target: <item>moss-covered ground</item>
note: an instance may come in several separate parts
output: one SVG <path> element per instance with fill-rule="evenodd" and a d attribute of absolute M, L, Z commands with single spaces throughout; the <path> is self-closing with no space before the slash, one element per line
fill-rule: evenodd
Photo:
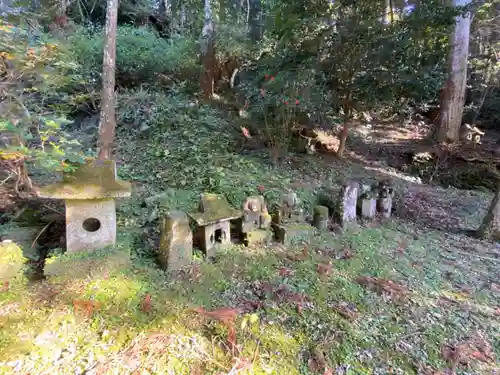
<path fill-rule="evenodd" d="M 490 198 L 488 194 L 417 185 L 384 168 L 317 156 L 290 155 L 280 167 L 271 167 L 264 153 L 242 154 L 232 142 L 231 124 L 220 118 L 214 110 L 202 106 L 195 110 L 171 102 L 158 117 L 151 133 L 142 135 L 122 125 L 118 132 L 121 177 L 134 182 L 134 195 L 119 205 L 119 247 L 89 254 L 59 255 L 49 259 L 45 268 L 47 280 L 30 284 L 21 274 L 0 280 L 0 373 L 5 374 L 391 374 L 437 374 L 455 372 L 461 374 L 495 374 L 500 352 L 500 249 L 494 244 L 479 241 L 465 235 L 463 229 L 477 228 Z M 285 188 L 295 189 L 309 211 L 320 191 L 336 187 L 348 177 L 369 181 L 391 174 L 398 191 L 397 212 L 391 220 L 355 225 L 341 232 L 318 232 L 308 245 L 297 240 L 292 246 L 246 247 L 236 246 L 220 251 L 215 263 L 204 262 L 198 253 L 192 265 L 179 275 L 168 275 L 155 266 L 144 243 L 136 240 L 145 227 L 153 227 L 163 208 L 193 209 L 202 190 L 222 194 L 235 206 L 261 188 L 271 205 Z M 19 262 L 22 249 L 32 244 L 19 235 L 19 228 L 1 227 L 4 240 L 0 248 L 1 265 Z M 221 319 L 234 312 L 235 320 L 225 324 Z"/>

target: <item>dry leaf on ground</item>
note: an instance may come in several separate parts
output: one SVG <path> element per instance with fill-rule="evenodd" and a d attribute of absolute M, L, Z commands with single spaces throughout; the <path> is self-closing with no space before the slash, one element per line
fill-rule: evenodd
<path fill-rule="evenodd" d="M 407 288 L 399 284 L 394 283 L 393 281 L 374 277 L 359 276 L 356 280 L 359 284 L 364 286 L 370 289 L 375 291 L 380 294 L 387 294 L 393 296 L 402 296 L 408 293 Z"/>
<path fill-rule="evenodd" d="M 146 294 L 142 302 L 141 303 L 141 311 L 145 313 L 149 313 L 151 310 L 152 306 L 151 302 L 151 298 L 152 298 L 150 294 Z"/>

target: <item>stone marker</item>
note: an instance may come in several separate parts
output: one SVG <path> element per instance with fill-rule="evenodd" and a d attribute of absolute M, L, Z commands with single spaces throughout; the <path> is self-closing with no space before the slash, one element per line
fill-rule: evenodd
<path fill-rule="evenodd" d="M 357 205 L 359 184 L 356 182 L 350 182 L 341 189 L 340 198 L 340 225 L 343 227 L 350 223 L 356 222 L 356 211 Z"/>
<path fill-rule="evenodd" d="M 64 199 L 66 208 L 66 245 L 68 254 L 86 250 L 88 251 L 116 245 L 116 217 L 115 198 L 131 196 L 131 184 L 117 179 L 115 162 L 111 160 L 93 160 L 74 172 L 64 174 L 63 181 L 58 183 L 41 188 L 38 194 L 41 198 Z"/>
<path fill-rule="evenodd" d="M 318 205 L 314 207 L 313 218 L 313 226 L 320 230 L 325 230 L 328 228 L 329 214 L 328 207 L 319 205 Z"/>
<path fill-rule="evenodd" d="M 363 218 L 367 219 L 371 219 L 375 217 L 376 216 L 377 208 L 377 201 L 375 198 L 367 197 L 363 197 L 361 201 L 361 214 Z"/>
<path fill-rule="evenodd" d="M 185 213 L 178 211 L 168 212 L 162 220 L 160 231 L 160 246 L 158 256 L 159 263 L 164 270 L 171 271 L 177 271 L 190 264 L 192 260 L 193 250 L 193 238 L 188 217 Z"/>
<path fill-rule="evenodd" d="M 243 241 L 246 245 L 258 243 L 267 243 L 272 240 L 272 233 L 269 229 L 271 224 L 271 216 L 268 212 L 267 206 L 263 196 L 251 196 L 247 198 L 243 204 L 243 215 L 241 223 L 241 231 L 243 235 Z"/>
<path fill-rule="evenodd" d="M 273 223 L 272 225 L 277 241 L 282 243 L 287 246 L 292 244 L 296 240 L 307 242 L 311 239 L 314 233 L 313 227 L 308 224 L 304 221 L 303 212 L 299 205 L 299 200 L 297 196 L 293 191 L 282 195 L 281 202 L 278 210 L 273 217 Z"/>
<path fill-rule="evenodd" d="M 231 231 L 230 220 L 242 218 L 242 212 L 229 206 L 227 200 L 223 197 L 215 194 L 203 193 L 200 198 L 199 212 L 195 213 L 188 213 L 188 215 L 196 224 L 197 228 L 194 236 L 194 240 L 197 246 L 204 251 L 207 257 L 211 258 L 215 256 L 216 248 L 222 246 L 227 245 L 231 243 Z"/>

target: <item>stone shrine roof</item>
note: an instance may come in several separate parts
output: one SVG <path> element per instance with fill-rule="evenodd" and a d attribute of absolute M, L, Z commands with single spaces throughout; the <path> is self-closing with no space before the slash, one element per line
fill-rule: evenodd
<path fill-rule="evenodd" d="M 100 161 L 102 160 L 94 160 L 89 163 L 81 167 L 76 172 L 64 173 L 62 181 L 57 183 L 40 188 L 37 195 L 42 198 L 46 198 L 72 200 L 85 200 L 128 197 L 131 195 L 131 185 L 129 182 L 118 180 L 116 176 L 116 165 L 114 161 L 110 160 Z"/>
<path fill-rule="evenodd" d="M 194 213 L 189 213 L 188 216 L 197 223 L 198 226 L 205 226 L 217 223 L 231 220 L 239 218 L 243 215 L 242 211 L 232 208 L 224 197 L 215 194 L 203 193 L 200 200 L 199 209 L 200 212 Z"/>

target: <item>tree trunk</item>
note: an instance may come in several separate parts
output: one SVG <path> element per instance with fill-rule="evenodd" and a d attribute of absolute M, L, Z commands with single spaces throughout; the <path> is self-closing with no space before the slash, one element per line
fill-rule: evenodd
<path fill-rule="evenodd" d="M 210 0 L 204 0 L 204 23 L 202 31 L 200 47 L 201 51 L 201 61 L 203 66 L 201 76 L 201 87 L 205 98 L 211 98 L 214 93 L 214 86 L 216 65 L 215 46 L 215 33 L 212 15 L 212 10 Z"/>
<path fill-rule="evenodd" d="M 460 132 L 465 101 L 465 97 L 467 74 L 467 67 L 469 44 L 469 39 L 471 20 L 471 15 L 468 13 L 463 16 L 457 16 L 455 27 L 450 39 L 451 48 L 449 53 L 448 74 L 440 104 L 440 119 L 439 124 L 436 130 L 436 140 L 439 142 L 448 142 L 452 143 L 458 141 L 460 137 Z M 453 6 L 463 6 L 468 4 L 471 0 L 453 0 Z"/>
<path fill-rule="evenodd" d="M 342 130 L 340 135 L 339 142 L 339 147 L 337 151 L 337 155 L 338 157 L 342 157 L 345 150 L 346 143 L 350 127 L 351 113 L 352 112 L 350 108 L 344 108 L 344 121 Z"/>
<path fill-rule="evenodd" d="M 105 31 L 105 42 L 103 58 L 102 85 L 102 94 L 100 116 L 98 148 L 99 152 L 98 156 L 100 160 L 112 159 L 112 147 L 115 135 L 116 122 L 115 115 L 115 74 L 116 52 L 117 19 L 118 9 L 118 4 L 119 0 L 107 0 L 107 7 Z"/>
<path fill-rule="evenodd" d="M 263 35 L 262 15 L 261 0 L 249 0 L 249 26 L 248 24 L 250 38 L 253 42 L 257 42 L 261 40 Z"/>
<path fill-rule="evenodd" d="M 477 231 L 477 237 L 485 239 L 500 241 L 500 184 L 499 184 L 496 191 L 493 199 L 490 204 L 488 211 L 481 224 Z"/>

